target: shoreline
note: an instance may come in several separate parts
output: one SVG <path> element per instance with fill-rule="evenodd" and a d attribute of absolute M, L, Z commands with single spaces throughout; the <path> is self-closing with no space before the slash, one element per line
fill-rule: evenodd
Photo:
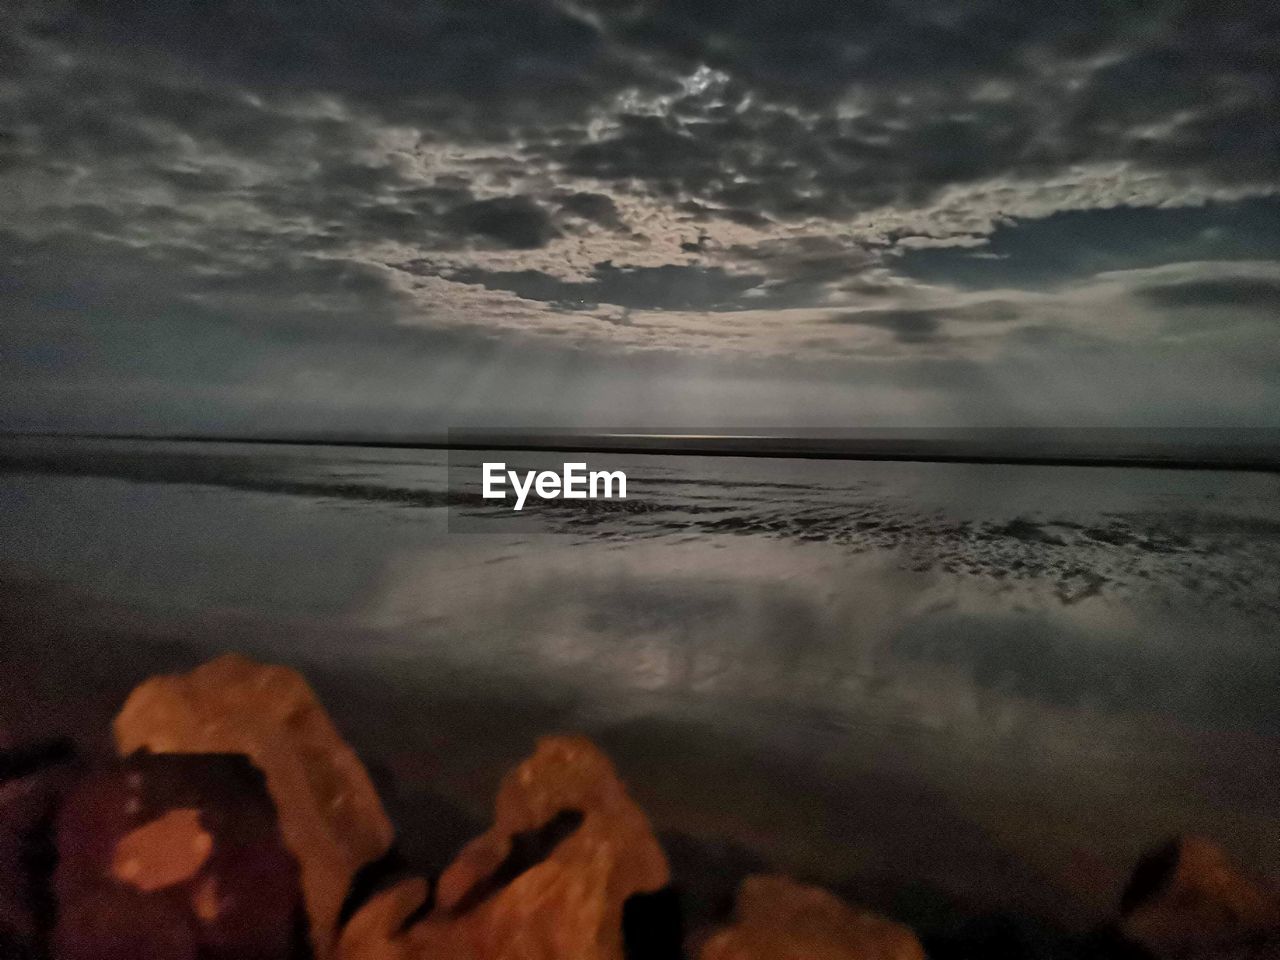
<path fill-rule="evenodd" d="M 974 465 L 1280 474 L 1280 441 L 1274 428 L 1255 428 L 1266 441 L 1250 444 L 1223 443 L 1213 431 L 1187 427 L 1186 433 L 1215 436 L 1215 443 L 1183 445 L 1139 439 L 1116 443 L 1115 434 L 1148 435 L 1151 430 L 1082 428 L 1078 430 L 1019 431 L 1015 430 L 954 431 L 961 439 L 932 436 L 913 438 L 890 433 L 887 437 L 728 436 L 616 433 L 578 435 L 465 431 L 450 431 L 448 438 L 296 437 L 240 435 L 95 433 L 0 433 L 0 442 L 151 443 L 162 445 L 351 448 L 374 450 L 486 453 L 558 454 L 656 457 L 669 456 L 777 460 Z M 19 456 L 4 465 L 10 470 L 30 470 Z M 1107 441 L 1077 439 L 1090 434 L 1111 436 Z M 35 467 L 41 472 L 51 469 L 49 462 Z"/>
<path fill-rule="evenodd" d="M 657 716 L 586 730 L 613 758 L 670 853 L 692 924 L 723 920 L 739 880 L 748 873 L 774 868 L 822 885 L 919 930 L 924 939 L 945 937 L 976 923 L 999 922 L 1037 931 L 1036 937 L 1067 942 L 1086 935 L 1112 914 L 1128 873 L 1086 856 L 1067 881 L 1042 875 L 956 812 L 947 813 L 948 801 L 885 769 L 874 781 L 848 785 L 824 778 L 821 766 L 782 756 L 747 756 L 744 745 Z M 582 716 L 569 689 L 518 693 L 477 677 L 450 676 L 428 685 L 353 656 L 347 664 L 310 661 L 283 648 L 297 645 L 297 624 L 272 624 L 232 613 L 203 617 L 158 613 L 90 598 L 66 587 L 11 573 L 0 577 L 0 648 L 16 682 L 29 693 L 30 710 L 20 717 L 5 703 L 0 727 L 22 740 L 71 733 L 90 753 L 102 749 L 84 731 L 105 731 L 129 690 L 151 674 L 184 671 L 229 648 L 272 657 L 302 671 L 367 765 L 398 829 L 405 858 L 428 875 L 440 871 L 488 820 L 490 800 L 502 775 L 524 756 L 537 736 L 579 729 Z M 866 848 L 864 816 L 875 822 L 881 848 Z M 1152 838 L 1140 837 L 1133 848 L 1148 848 Z"/>

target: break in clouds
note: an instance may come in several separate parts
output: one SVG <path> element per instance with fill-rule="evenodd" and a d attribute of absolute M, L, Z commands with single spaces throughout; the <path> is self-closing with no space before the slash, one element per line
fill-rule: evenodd
<path fill-rule="evenodd" d="M 0 374 L 6 427 L 408 431 L 469 423 L 561 425 L 1273 424 L 1280 405 L 1280 10 L 1269 0 L 1158 2 L 739 0 L 472 0 L 314 4 L 231 2 L 7 3 L 0 13 Z"/>

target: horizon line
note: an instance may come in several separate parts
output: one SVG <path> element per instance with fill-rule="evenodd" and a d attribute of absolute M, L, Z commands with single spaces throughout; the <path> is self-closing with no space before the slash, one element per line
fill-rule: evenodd
<path fill-rule="evenodd" d="M 656 456 L 667 455 L 785 459 L 990 464 L 1280 473 L 1280 427 L 1195 427 L 1173 428 L 1129 427 L 1015 427 L 1011 428 L 864 428 L 862 432 L 950 432 L 967 435 L 962 441 L 935 437 L 798 436 L 794 435 L 593 431 L 452 430 L 443 438 L 329 436 L 318 434 L 303 436 L 179 433 L 126 433 L 42 431 L 0 431 L 0 438 L 280 446 L 326 446 L 348 448 L 570 453 Z M 981 447 L 979 434 L 1049 435 L 1067 433 L 1170 433 L 1184 431 L 1270 434 L 1270 444 L 1249 448 L 1222 440 L 1196 449 L 1197 456 L 1163 443 L 1152 449 L 1030 449 L 1007 443 Z"/>

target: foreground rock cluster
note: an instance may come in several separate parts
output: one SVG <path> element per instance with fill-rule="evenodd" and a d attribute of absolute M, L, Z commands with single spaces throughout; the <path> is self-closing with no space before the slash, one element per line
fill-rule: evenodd
<path fill-rule="evenodd" d="M 228 655 L 181 676 L 153 678 L 133 691 L 114 723 L 118 760 L 82 768 L 59 746 L 5 750 L 0 775 L 0 957 L 89 960 L 611 960 L 697 956 L 704 960 L 922 960 L 925 948 L 909 928 L 783 876 L 759 874 L 742 881 L 732 922 L 686 939 L 666 855 L 606 755 L 582 737 L 547 737 L 501 782 L 491 827 L 468 843 L 437 878 L 391 872 L 395 833 L 368 775 L 301 677 L 290 670 Z M 1212 842 L 1188 837 L 1155 852 L 1137 867 L 1115 928 L 1126 950 L 1159 960 L 1280 957 L 1280 894 L 1239 872 Z"/>

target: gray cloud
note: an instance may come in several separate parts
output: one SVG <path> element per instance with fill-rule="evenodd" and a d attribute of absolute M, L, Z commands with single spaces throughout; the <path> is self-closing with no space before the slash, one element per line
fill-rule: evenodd
<path fill-rule="evenodd" d="M 1141 296 L 1160 307 L 1186 308 L 1203 307 L 1230 307 L 1246 310 L 1265 311 L 1274 317 L 1280 317 L 1280 280 L 1242 276 L 1186 281 L 1145 287 L 1138 291 Z"/>
<path fill-rule="evenodd" d="M 938 311 L 928 310 L 895 309 L 891 310 L 873 310 L 843 313 L 830 318 L 832 323 L 872 327 L 890 332 L 897 342 L 907 344 L 929 343 L 941 339 L 942 322 Z"/>
<path fill-rule="evenodd" d="M 13 381 L 142 383 L 176 396 L 186 384 L 255 389 L 278 399 L 335 380 L 372 410 L 428 368 L 444 385 L 468 382 L 465 365 L 501 364 L 512 406 L 521 364 L 597 385 L 628 377 L 641 397 L 650 378 L 678 397 L 677 375 L 741 380 L 718 395 L 735 412 L 768 380 L 779 409 L 842 411 L 861 389 L 893 404 L 994 419 L 1013 414 L 1041 384 L 1048 413 L 1112 399 L 1118 413 L 1152 403 L 1187 410 L 1191 379 L 1168 371 L 1213 370 L 1230 384 L 1211 401 L 1238 413 L 1274 394 L 1273 356 L 1250 320 L 1275 314 L 1276 288 L 1269 280 L 1178 272 L 1116 279 L 1117 272 L 1205 262 L 1280 262 L 1280 21 L 1265 0 L 1069 6 L 1044 0 L 871 0 L 615 0 L 413 3 L 385 0 L 315 11 L 261 0 L 167 4 L 52 0 L 0 12 L 0 309 L 0 365 Z M 1198 321 L 1196 346 L 1163 338 L 1167 316 L 1223 306 Z M 855 327 L 884 331 L 888 344 L 859 356 Z M 1072 388 L 1072 370 L 1117 384 L 1112 393 Z M 984 354 L 959 354 L 978 328 Z M 1053 303 L 1024 317 L 1025 295 Z"/>
<path fill-rule="evenodd" d="M 604 194 L 579 191 L 560 198 L 559 205 L 561 212 L 569 216 L 586 220 L 611 229 L 624 229 L 625 225 L 622 221 L 616 204 L 613 198 Z"/>
<path fill-rule="evenodd" d="M 540 118 L 577 111 L 606 88 L 633 80 L 636 75 L 589 24 L 550 3 L 515 0 L 499 9 L 482 2 L 407 5 L 388 0 L 374 0 L 357 8 L 334 7 L 324 17 L 302 7 L 237 0 L 224 0 L 178 11 L 157 3 L 113 4 L 56 1 L 26 10 L 26 34 L 74 50 L 129 50 L 129 60 L 156 75 L 194 75 L 212 87 L 234 86 L 278 94 L 322 92 L 343 96 L 396 121 L 482 124 L 535 111 Z"/>
<path fill-rule="evenodd" d="M 948 338 L 943 327 L 947 321 L 976 321 L 1006 323 L 1016 319 L 1019 313 L 1012 305 L 1000 300 L 950 307 L 869 309 L 839 313 L 829 318 L 829 322 L 849 326 L 864 326 L 890 332 L 898 343 L 917 344 L 937 342 Z"/>
<path fill-rule="evenodd" d="M 643 179 L 659 192 L 691 196 L 716 207 L 792 219 L 833 212 L 843 214 L 898 202 L 924 202 L 945 185 L 1005 176 L 1036 178 L 1080 164 L 1135 160 L 1153 169 L 1195 173 L 1225 182 L 1274 180 L 1280 168 L 1276 114 L 1280 28 L 1264 2 L 1233 3 L 1228 11 L 1207 4 L 1092 7 L 1067 13 L 1049 3 L 1022 4 L 1015 11 L 996 2 L 850 5 L 812 0 L 798 8 L 769 1 L 751 3 L 703 0 L 690 3 L 595 4 L 610 35 L 688 73 L 705 65 L 721 72 L 715 81 L 687 92 L 663 116 L 623 114 L 611 134 L 585 143 L 560 140 L 541 151 L 572 171 L 604 179 Z"/>
<path fill-rule="evenodd" d="M 492 271 L 475 268 L 447 271 L 440 275 L 453 282 L 480 285 L 491 290 L 509 291 L 525 299 L 545 302 L 564 309 L 587 309 L 603 304 L 643 310 L 696 310 L 709 311 L 742 309 L 742 293 L 756 286 L 765 278 L 761 275 L 732 275 L 720 268 L 671 264 L 653 268 L 624 268 L 607 261 L 594 265 L 587 281 L 565 281 L 540 271 Z M 403 269 L 420 274 L 437 275 L 440 271 L 427 263 L 401 264 Z"/>
<path fill-rule="evenodd" d="M 16 50 L 14 74 L 41 76 L 43 94 L 30 89 L 22 101 L 49 151 L 135 155 L 159 147 L 141 115 L 249 152 L 298 133 L 274 105 L 299 96 L 332 95 L 388 121 L 410 124 L 430 135 L 512 145 L 514 154 L 607 182 L 642 181 L 657 194 L 692 198 L 730 218 L 795 218 L 866 210 L 885 203 L 924 201 L 943 186 L 998 176 L 1040 176 L 1075 164 L 1121 160 L 1233 182 L 1272 180 L 1280 170 L 1277 114 L 1280 28 L 1264 0 L 1135 7 L 1115 3 L 1067 13 L 1045 0 L 1010 7 L 994 0 L 858 3 L 810 0 L 798 7 L 776 1 L 588 2 L 585 17 L 548 2 L 403 4 L 380 0 L 318 19 L 295 8 L 242 0 L 226 0 L 181 13 L 150 4 L 35 4 L 7 40 Z M 667 96 L 662 114 L 623 110 L 603 136 L 587 135 L 588 121 L 622 94 L 639 104 Z M 65 50 L 78 66 L 54 69 L 43 58 Z M 702 67 L 719 72 L 703 84 L 679 85 Z"/>
<path fill-rule="evenodd" d="M 550 216 L 542 207 L 528 197 L 517 196 L 475 201 L 463 204 L 448 211 L 443 220 L 445 227 L 458 235 L 483 238 L 512 249 L 530 249 L 546 245 L 557 233 Z"/>

